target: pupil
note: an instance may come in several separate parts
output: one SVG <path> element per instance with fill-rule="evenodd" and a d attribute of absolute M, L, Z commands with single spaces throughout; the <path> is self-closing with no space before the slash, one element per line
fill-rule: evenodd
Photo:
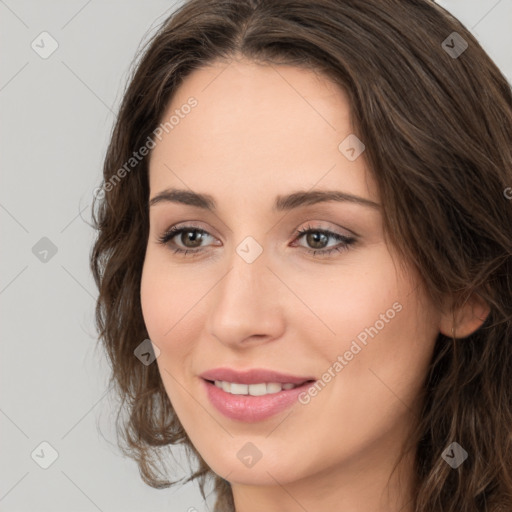
<path fill-rule="evenodd" d="M 187 243 L 189 241 L 194 242 L 194 241 L 198 242 L 194 245 L 188 247 L 194 247 L 200 246 L 202 234 L 197 231 L 193 230 L 195 231 L 189 231 L 182 234 L 183 235 L 185 235 L 186 240 L 184 241 L 182 236 L 182 242 L 184 242 L 184 246 L 188 246 Z"/>
<path fill-rule="evenodd" d="M 311 232 L 308 236 L 308 243 L 315 248 L 321 248 L 323 247 L 323 243 L 325 243 L 327 236 L 323 233 L 318 233 L 312 234 Z M 319 243 L 319 238 L 323 239 L 319 246 L 315 244 Z"/>

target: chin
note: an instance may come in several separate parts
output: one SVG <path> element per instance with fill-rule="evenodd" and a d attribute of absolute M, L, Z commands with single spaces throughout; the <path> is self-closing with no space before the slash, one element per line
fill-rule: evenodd
<path fill-rule="evenodd" d="M 298 460 L 290 460 L 284 459 L 275 454 L 271 456 L 266 456 L 262 454 L 261 458 L 255 462 L 247 460 L 245 464 L 235 455 L 235 460 L 226 457 L 226 451 L 216 456 L 213 454 L 205 460 L 213 472 L 232 483 L 247 485 L 264 485 L 275 486 L 276 480 L 281 484 L 285 484 L 302 478 L 301 471 Z"/>

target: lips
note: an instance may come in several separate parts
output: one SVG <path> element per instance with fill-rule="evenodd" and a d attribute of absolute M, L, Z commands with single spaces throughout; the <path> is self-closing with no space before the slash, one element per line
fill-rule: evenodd
<path fill-rule="evenodd" d="M 265 420 L 281 412 L 295 404 L 298 400 L 298 396 L 303 392 L 315 381 L 315 377 L 293 375 L 264 369 L 253 369 L 242 372 L 227 368 L 219 368 L 205 372 L 200 375 L 203 387 L 210 402 L 220 413 L 233 420 L 245 422 L 256 422 Z M 269 384 L 271 383 L 284 385 L 293 383 L 293 389 L 286 386 L 279 391 L 259 396 L 254 396 L 250 394 L 233 394 L 216 385 L 219 381 L 241 385 Z"/>
<path fill-rule="evenodd" d="M 315 380 L 315 377 L 309 376 L 298 376 L 265 369 L 251 369 L 243 372 L 228 368 L 217 368 L 202 373 L 200 377 L 211 382 L 218 381 L 225 381 L 234 383 L 245 384 L 272 383 L 271 382 L 283 384 L 290 383 L 296 385 L 300 385 L 311 380 Z"/>

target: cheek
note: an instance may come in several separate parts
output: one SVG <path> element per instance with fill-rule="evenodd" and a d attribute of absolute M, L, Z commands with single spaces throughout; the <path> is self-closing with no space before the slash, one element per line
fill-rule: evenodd
<path fill-rule="evenodd" d="M 317 327 L 317 333 L 314 337 L 316 346 L 331 356 L 348 349 L 352 340 L 358 337 L 363 342 L 371 337 L 366 330 L 376 325 L 379 332 L 389 330 L 390 325 L 399 323 L 404 314 L 400 312 L 408 304 L 409 314 L 414 314 L 409 303 L 413 285 L 410 279 L 405 276 L 398 276 L 392 258 L 383 243 L 347 259 L 347 264 L 324 268 L 305 284 L 302 276 L 296 276 L 294 289 L 315 314 L 316 320 L 308 313 L 308 320 Z"/>
<path fill-rule="evenodd" d="M 166 359 L 166 355 L 169 349 L 169 341 L 163 341 L 172 339 L 173 327 L 175 320 L 174 312 L 177 305 L 176 295 L 174 291 L 174 287 L 169 287 L 167 282 L 165 269 L 158 261 L 158 259 L 152 257 L 151 252 L 148 250 L 142 273 L 140 294 L 142 311 L 145 325 L 149 336 L 153 343 L 157 345 L 160 350 L 160 355 L 156 361 L 161 366 L 162 361 Z"/>
<path fill-rule="evenodd" d="M 364 418 L 372 411 L 374 425 L 367 424 L 368 430 L 377 426 L 385 430 L 402 414 L 415 405 L 429 364 L 437 335 L 436 317 L 431 306 L 413 279 L 397 276 L 393 266 L 389 269 L 382 266 L 383 274 L 368 273 L 367 280 L 363 279 L 355 287 L 352 300 L 347 302 L 347 310 L 339 310 L 337 327 L 339 334 L 332 346 L 325 350 L 331 365 L 342 356 L 343 360 L 330 391 L 324 394 L 329 406 L 325 408 L 358 432 L 365 423 Z M 348 297 L 343 293 L 344 301 Z"/>
<path fill-rule="evenodd" d="M 159 250 L 148 247 L 141 277 L 141 304 L 144 320 L 149 333 L 155 337 L 155 341 L 164 337 L 170 337 L 173 327 L 177 320 L 178 316 L 188 301 L 187 295 L 192 295 L 191 287 L 180 282 L 180 270 L 173 270 L 165 259 L 165 255 L 161 255 Z"/>
<path fill-rule="evenodd" d="M 199 340 L 201 327 L 204 323 L 200 317 L 204 315 L 202 298 L 208 290 L 208 284 L 201 280 L 191 281 L 187 273 L 170 264 L 166 257 L 148 249 L 142 273 L 140 297 L 144 321 L 150 338 L 162 351 L 158 361 L 173 370 L 194 347 L 194 340 Z"/>
<path fill-rule="evenodd" d="M 413 273 L 397 273 L 399 266 L 395 266 L 389 253 L 385 249 L 372 251 L 372 257 L 364 262 L 359 261 L 353 272 L 345 269 L 329 281 L 329 288 L 320 293 L 322 282 L 310 289 L 308 297 L 313 310 L 318 312 L 321 319 L 331 330 L 331 334 L 324 335 L 316 334 L 313 338 L 317 360 L 321 362 L 318 369 L 329 383 L 324 386 L 330 391 L 320 391 L 324 398 L 315 399 L 319 405 L 324 399 L 330 403 L 324 410 L 337 411 L 345 423 L 354 421 L 353 427 L 357 430 L 361 419 L 367 415 L 369 410 L 382 413 L 382 418 L 393 416 L 390 412 L 402 399 L 407 403 L 414 402 L 424 379 L 438 332 L 438 318 Z M 352 409 L 349 411 L 339 404 L 350 404 Z"/>
<path fill-rule="evenodd" d="M 187 335 L 183 329 L 193 329 L 195 325 L 201 325 L 193 319 L 194 309 L 190 310 L 190 304 L 194 303 L 191 295 L 195 295 L 185 283 L 179 283 L 179 272 L 170 272 L 167 264 L 163 263 L 148 250 L 142 273 L 140 293 L 141 306 L 145 325 L 150 339 L 161 350 L 156 362 L 166 393 L 175 409 L 182 411 L 186 404 L 182 404 L 181 390 L 179 383 L 184 381 L 183 374 L 187 367 L 184 363 L 187 359 L 193 345 L 191 341 L 195 335 L 197 340 L 200 334 L 190 331 Z M 185 285 L 181 292 L 176 293 L 181 284 Z M 181 342 L 186 339 L 186 343 Z"/>
<path fill-rule="evenodd" d="M 171 296 L 166 286 L 163 285 L 162 279 L 157 278 L 162 275 L 159 267 L 147 254 L 142 273 L 140 295 L 142 312 L 145 324 L 151 339 L 156 342 L 169 327 L 165 314 L 167 309 L 164 305 Z M 173 305 L 169 304 L 169 312 Z"/>
<path fill-rule="evenodd" d="M 435 313 L 412 277 L 398 276 L 392 263 L 383 258 L 356 277 L 346 275 L 338 284 L 338 289 L 316 304 L 337 336 L 316 336 L 315 356 L 321 352 L 324 363 L 319 367 L 320 382 L 317 393 L 304 398 L 304 415 L 313 419 L 318 435 L 315 439 L 313 448 L 324 454 L 324 461 L 334 464 L 341 458 L 356 455 L 383 436 L 405 434 L 414 417 L 412 413 L 420 404 L 418 399 L 432 354 L 437 333 Z M 334 450 L 320 439 L 331 439 L 334 434 L 345 442 Z M 298 425 L 297 435 L 302 435 Z"/>

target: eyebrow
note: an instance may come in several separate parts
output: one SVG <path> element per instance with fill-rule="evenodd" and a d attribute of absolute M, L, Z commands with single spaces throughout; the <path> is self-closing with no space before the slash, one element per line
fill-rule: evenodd
<path fill-rule="evenodd" d="M 287 211 L 301 207 L 329 201 L 344 202 L 354 203 L 363 206 L 380 209 L 380 205 L 368 199 L 357 196 L 344 192 L 331 190 L 321 191 L 300 191 L 282 196 L 277 196 L 272 209 L 275 212 Z M 216 203 L 213 197 L 208 194 L 203 194 L 181 189 L 170 188 L 159 193 L 149 201 L 149 206 L 164 202 L 169 202 L 183 204 L 200 208 L 214 212 L 216 209 Z"/>

